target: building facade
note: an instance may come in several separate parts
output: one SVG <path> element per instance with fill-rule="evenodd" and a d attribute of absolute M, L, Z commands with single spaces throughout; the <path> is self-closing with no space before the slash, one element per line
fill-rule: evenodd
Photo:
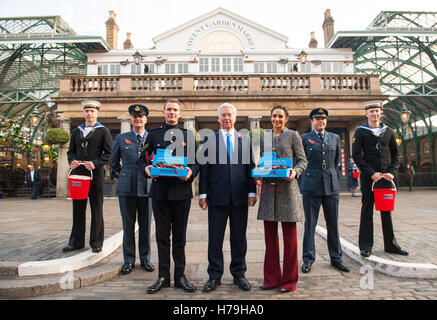
<path fill-rule="evenodd" d="M 336 49 L 318 48 L 313 35 L 308 48 L 293 48 L 288 46 L 288 37 L 222 8 L 218 8 L 153 38 L 155 46 L 149 49 L 136 49 L 128 36 L 123 49 L 117 49 L 118 28 L 115 13 L 111 12 L 107 24 L 107 42 L 114 48 L 100 52 L 88 52 L 86 76 L 68 77 L 60 79 L 60 88 L 58 96 L 52 100 L 56 102 L 61 127 L 69 131 L 84 121 L 80 102 L 85 99 L 99 100 L 102 104 L 99 121 L 109 128 L 113 135 L 130 130 L 127 108 L 131 103 L 141 103 L 147 105 L 150 111 L 147 129 L 161 125 L 163 121 L 162 111 L 164 103 L 168 98 L 177 97 L 183 104 L 181 126 L 198 130 L 206 128 L 217 130 L 219 126 L 217 119 L 217 107 L 224 102 L 231 102 L 238 108 L 237 129 L 271 128 L 270 119 L 270 110 L 276 103 L 286 106 L 291 114 L 289 128 L 297 130 L 302 134 L 310 130 L 309 112 L 316 107 L 323 106 L 329 110 L 328 130 L 340 134 L 343 151 L 343 165 L 350 153 L 351 137 L 357 125 L 364 122 L 363 101 L 385 99 L 380 90 L 378 75 L 354 74 L 353 51 L 346 48 Z M 66 158 L 66 146 L 59 148 L 57 194 L 64 197 L 67 193 L 66 174 L 68 170 Z M 327 9 L 324 26 L 325 40 L 333 35 L 333 19 Z"/>

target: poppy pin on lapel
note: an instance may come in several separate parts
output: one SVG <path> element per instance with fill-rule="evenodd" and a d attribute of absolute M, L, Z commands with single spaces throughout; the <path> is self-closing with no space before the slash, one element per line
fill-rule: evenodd
<path fill-rule="evenodd" d="M 309 139 L 309 142 L 312 144 L 316 143 L 314 141 L 314 140 Z"/>
<path fill-rule="evenodd" d="M 125 143 L 127 144 L 131 144 L 131 141 L 127 139 L 125 139 Z"/>

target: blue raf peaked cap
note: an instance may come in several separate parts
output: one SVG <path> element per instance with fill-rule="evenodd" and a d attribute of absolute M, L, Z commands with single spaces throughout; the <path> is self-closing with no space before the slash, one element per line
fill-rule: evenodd
<path fill-rule="evenodd" d="M 309 119 L 319 118 L 324 117 L 322 118 L 327 118 L 328 114 L 328 112 L 325 108 L 320 107 L 313 109 L 310 113 L 309 117 L 311 118 Z"/>
<path fill-rule="evenodd" d="M 130 106 L 129 107 L 128 111 L 130 115 L 135 116 L 148 116 L 149 112 L 148 108 L 145 106 L 141 104 L 134 104 Z"/>

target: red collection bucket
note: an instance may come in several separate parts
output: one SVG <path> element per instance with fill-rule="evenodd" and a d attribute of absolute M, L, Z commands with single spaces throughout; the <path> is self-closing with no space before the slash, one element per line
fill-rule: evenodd
<path fill-rule="evenodd" d="M 71 169 L 68 176 L 69 184 L 69 197 L 74 200 L 80 200 L 87 199 L 92 178 L 92 171 L 89 172 L 91 172 L 91 176 L 81 175 L 71 175 Z"/>
<path fill-rule="evenodd" d="M 390 189 L 374 189 L 374 186 L 375 182 L 373 182 L 372 186 L 372 190 L 374 194 L 375 208 L 375 210 L 380 211 L 393 211 L 394 209 L 395 203 L 396 187 L 392 180 L 391 182 L 394 188 Z"/>

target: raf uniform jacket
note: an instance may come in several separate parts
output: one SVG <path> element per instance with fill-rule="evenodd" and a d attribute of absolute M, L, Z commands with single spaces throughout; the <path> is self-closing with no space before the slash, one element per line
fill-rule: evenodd
<path fill-rule="evenodd" d="M 207 194 L 207 202 L 212 205 L 219 206 L 224 206 L 228 205 L 241 206 L 248 204 L 248 197 L 249 193 L 256 193 L 256 185 L 251 175 L 251 171 L 255 166 L 252 155 L 252 146 L 249 136 L 236 133 L 234 136 L 234 144 L 232 160 L 230 162 L 222 135 L 219 131 L 212 135 L 205 137 L 202 147 L 208 146 L 204 153 L 207 157 L 208 161 L 200 167 L 199 194 Z"/>
<path fill-rule="evenodd" d="M 372 132 L 367 124 L 365 124 L 357 129 L 354 135 L 352 147 L 352 154 L 354 161 L 360 170 L 361 172 L 361 181 L 371 181 L 370 179 L 375 172 L 390 173 L 396 177 L 400 164 L 400 154 L 393 131 L 384 124 L 382 124 L 381 132 L 378 137 Z"/>
<path fill-rule="evenodd" d="M 302 135 L 302 141 L 308 162 L 308 165 L 306 170 L 301 177 L 300 189 L 303 194 L 315 196 L 327 196 L 339 194 L 340 189 L 339 185 L 340 163 L 341 155 L 340 140 L 339 135 L 325 131 L 324 139 L 323 143 L 317 133 L 313 130 L 310 132 Z"/>
<path fill-rule="evenodd" d="M 132 129 L 131 131 L 117 135 L 115 140 L 110 159 L 110 166 L 114 173 L 114 176 L 118 178 L 117 193 L 118 196 L 138 197 L 143 197 L 147 196 L 147 177 L 145 171 L 146 161 L 140 161 L 140 157 L 144 147 L 144 141 L 140 144 L 134 131 Z M 146 131 L 144 138 L 148 135 Z M 119 163 L 121 159 L 122 164 Z"/>
<path fill-rule="evenodd" d="M 149 196 L 155 200 L 184 200 L 193 198 L 192 187 L 192 183 L 199 172 L 199 166 L 196 161 L 196 154 L 197 146 L 193 132 L 176 126 L 166 125 L 156 128 L 150 130 L 145 142 L 145 146 L 141 156 L 142 160 L 147 162 L 148 166 L 152 164 L 153 155 L 156 154 L 157 149 L 165 149 L 173 143 L 169 140 L 165 140 L 166 133 L 170 138 L 174 135 L 183 134 L 179 138 L 173 137 L 177 144 L 180 139 L 181 145 L 176 147 L 173 152 L 173 157 L 180 154 L 176 154 L 177 150 L 183 150 L 183 156 L 187 157 L 187 166 L 191 169 L 192 173 L 191 177 L 186 182 L 176 177 L 161 177 L 153 179 L 150 191 Z"/>
<path fill-rule="evenodd" d="M 73 130 L 70 141 L 69 149 L 67 153 L 69 163 L 75 160 L 80 161 L 90 161 L 94 164 L 95 168 L 93 171 L 93 178 L 94 182 L 101 181 L 103 184 L 104 174 L 103 166 L 108 163 L 110 156 L 113 142 L 109 130 L 98 122 L 97 122 L 92 131 L 85 137 L 79 127 Z M 83 169 L 87 170 L 83 167 Z"/>

